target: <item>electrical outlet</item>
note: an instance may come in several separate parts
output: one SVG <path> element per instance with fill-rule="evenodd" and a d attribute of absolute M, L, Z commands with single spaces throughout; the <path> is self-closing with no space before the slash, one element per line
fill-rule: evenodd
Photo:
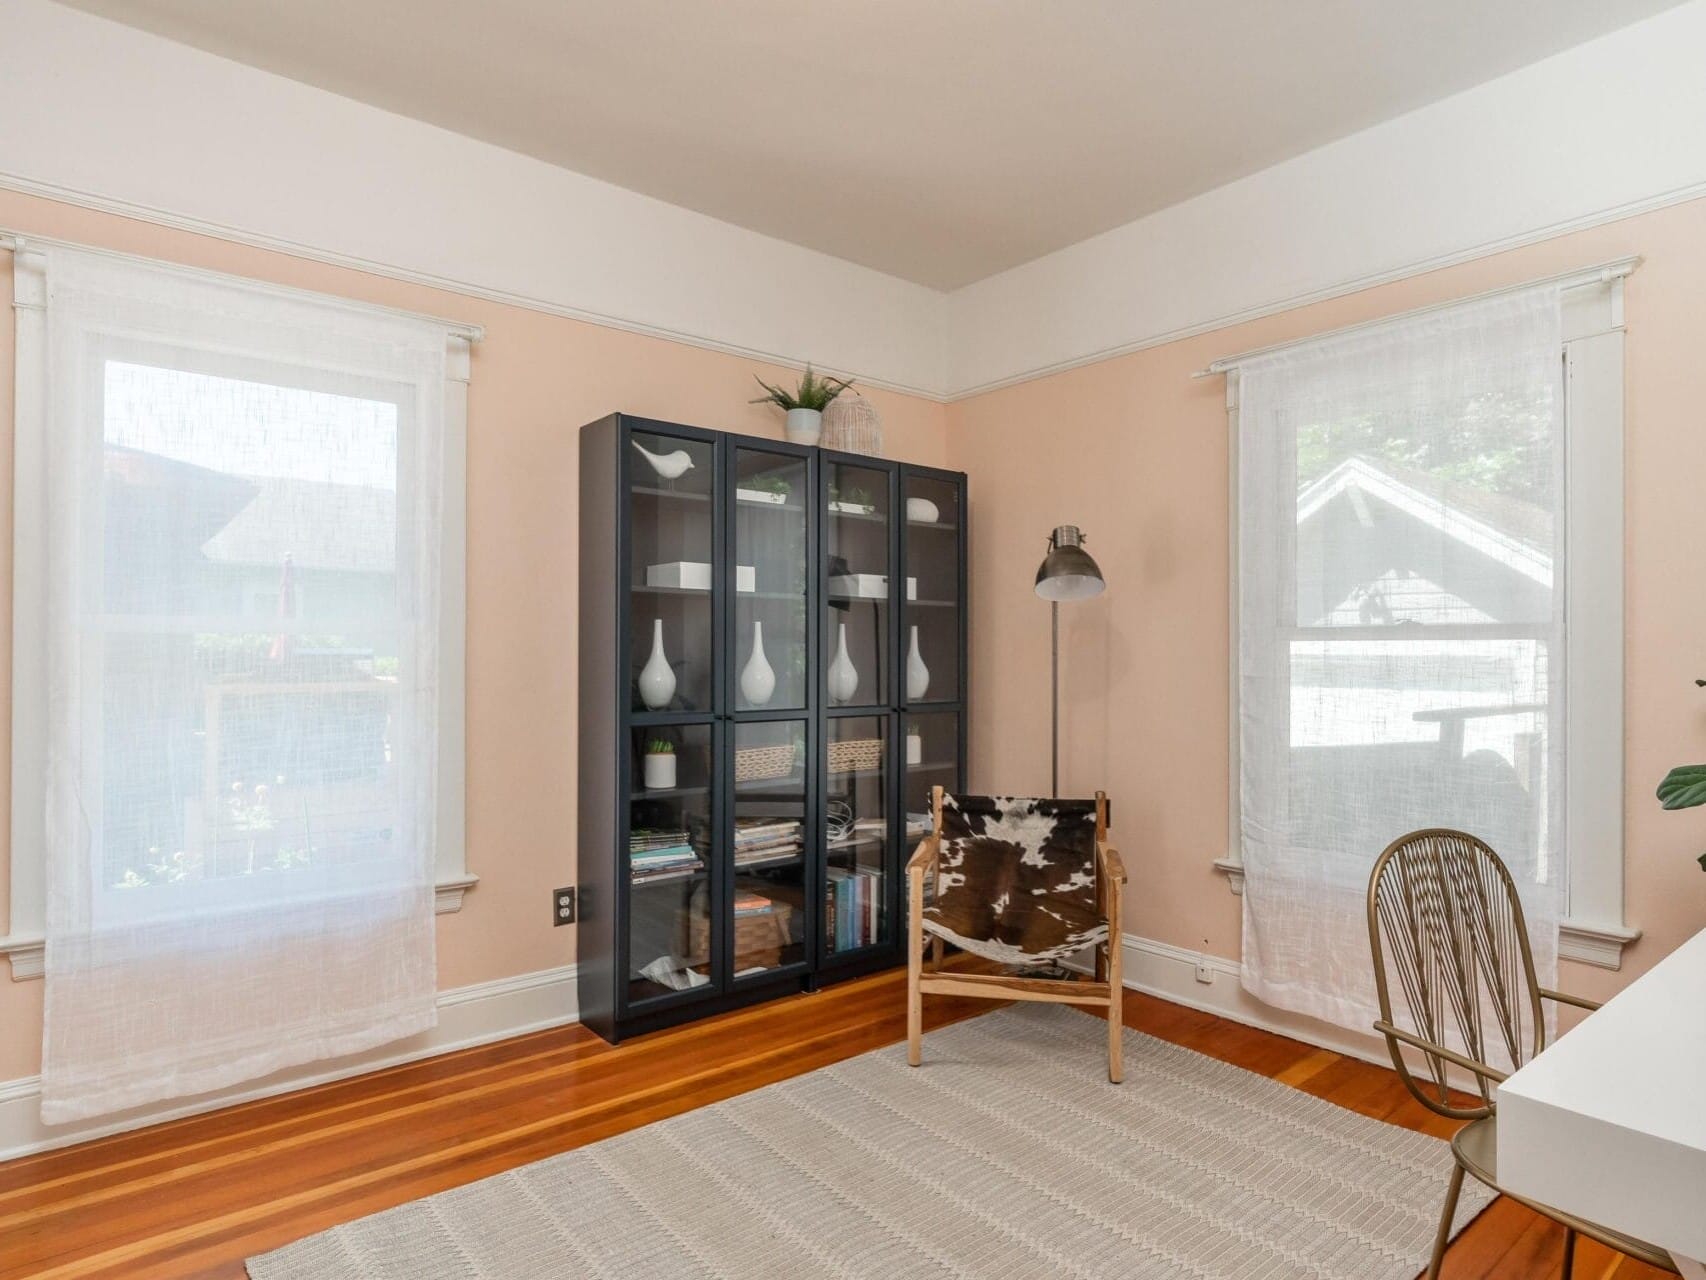
<path fill-rule="evenodd" d="M 576 919 L 577 892 L 575 887 L 566 887 L 553 890 L 553 924 L 559 926 L 574 923 Z"/>
<path fill-rule="evenodd" d="M 1213 984 L 1215 975 L 1214 970 L 1207 962 L 1198 962 L 1195 967 L 1195 977 L 1197 982 L 1204 984 Z"/>

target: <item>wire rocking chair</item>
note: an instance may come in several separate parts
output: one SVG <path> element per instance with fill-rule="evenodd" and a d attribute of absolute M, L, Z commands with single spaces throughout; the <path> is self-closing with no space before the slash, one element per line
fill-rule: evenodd
<path fill-rule="evenodd" d="M 1454 1166 L 1426 1275 L 1436 1280 L 1445 1254 L 1465 1173 L 1566 1227 L 1563 1280 L 1571 1280 L 1576 1237 L 1580 1234 L 1672 1274 L 1677 1270 L 1667 1253 L 1656 1246 L 1509 1192 L 1498 1183 L 1494 1087 L 1508 1076 L 1487 1063 L 1498 1052 L 1516 1068 L 1545 1048 L 1544 999 L 1593 1011 L 1599 1004 L 1539 986 L 1517 887 L 1506 867 L 1490 847 L 1472 835 L 1448 829 L 1425 829 L 1398 838 L 1380 855 L 1371 874 L 1367 908 L 1380 1018 L 1374 1027 L 1385 1036 L 1396 1071 L 1416 1100 L 1443 1117 L 1470 1121 L 1451 1138 Z M 1447 1085 L 1452 1066 L 1472 1075 L 1477 1096 L 1465 1101 Z M 1405 1048 L 1421 1054 L 1420 1069 L 1404 1054 Z M 1394 1016 L 1394 995 L 1402 1002 L 1399 1017 Z"/>

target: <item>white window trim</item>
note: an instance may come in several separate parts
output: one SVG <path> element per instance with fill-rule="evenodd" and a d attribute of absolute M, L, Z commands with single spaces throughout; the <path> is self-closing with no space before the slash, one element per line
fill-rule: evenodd
<path fill-rule="evenodd" d="M 1620 969 L 1623 947 L 1641 936 L 1624 918 L 1624 326 L 1623 281 L 1640 260 L 1631 258 L 1562 277 L 1566 413 L 1566 634 L 1568 638 L 1566 754 L 1566 907 L 1560 923 L 1559 957 L 1605 968 Z M 1228 811 L 1227 852 L 1211 864 L 1242 895 L 1239 627 L 1238 360 L 1233 357 L 1210 366 L 1209 372 L 1225 372 L 1229 437 L 1229 516 L 1230 522 Z"/>
<path fill-rule="evenodd" d="M 14 981 L 43 977 L 45 965 L 46 864 L 43 745 L 47 738 L 46 554 L 43 506 L 48 384 L 47 351 L 48 258 L 37 245 L 59 242 L 0 233 L 0 247 L 12 248 L 15 326 L 12 778 L 10 922 L 0 942 Z M 436 320 L 446 331 L 446 374 L 444 386 L 440 654 L 438 722 L 438 807 L 436 827 L 435 911 L 440 915 L 460 911 L 464 894 L 479 882 L 466 866 L 465 811 L 465 744 L 466 482 L 467 414 L 472 344 L 484 335 L 479 327 L 336 298 L 350 309 Z M 325 296 L 254 281 L 244 283 L 257 291 L 326 301 Z M 212 274 L 174 265 L 170 269 L 201 277 Z"/>

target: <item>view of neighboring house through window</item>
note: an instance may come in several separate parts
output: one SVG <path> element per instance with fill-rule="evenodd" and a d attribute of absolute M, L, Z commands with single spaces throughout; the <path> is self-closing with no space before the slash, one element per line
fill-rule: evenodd
<path fill-rule="evenodd" d="M 1390 841 L 1420 827 L 1462 828 L 1486 840 L 1510 866 L 1525 894 L 1543 973 L 1554 963 L 1561 896 L 1565 715 L 1563 366 L 1558 293 L 1554 288 L 1508 296 L 1293 349 L 1239 369 L 1239 688 L 1242 851 L 1246 877 L 1245 982 L 1272 1003 L 1365 1030 L 1373 1019 L 1363 898 L 1373 860 Z"/>
<path fill-rule="evenodd" d="M 110 359 L 105 362 L 103 443 L 107 660 L 104 726 L 102 874 L 107 888 L 141 890 L 247 876 L 349 868 L 384 856 L 395 833 L 391 697 L 398 675 L 396 564 L 398 406 L 394 402 Z"/>
<path fill-rule="evenodd" d="M 20 688 L 13 754 L 41 779 L 42 809 L 14 815 L 15 846 L 44 852 L 46 950 L 42 1114 L 51 1124 L 219 1088 L 306 1061 L 355 1052 L 430 1028 L 435 1020 L 434 881 L 444 840 L 460 855 L 459 771 L 453 809 L 441 806 L 441 762 L 461 760 L 460 741 L 440 741 L 446 647 L 459 698 L 460 616 L 444 631 L 440 600 L 448 590 L 460 608 L 460 525 L 459 472 L 446 488 L 447 441 L 459 465 L 464 397 L 448 361 L 468 341 L 442 322 L 139 260 L 57 247 L 18 255 L 20 288 L 46 300 L 18 329 L 24 412 L 19 419 L 20 492 L 15 648 L 41 675 Z"/>

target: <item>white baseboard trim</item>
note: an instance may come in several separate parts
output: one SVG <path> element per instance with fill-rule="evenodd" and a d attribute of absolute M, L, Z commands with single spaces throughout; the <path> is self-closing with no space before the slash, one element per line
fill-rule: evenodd
<path fill-rule="evenodd" d="M 1127 988 L 1384 1067 L 1392 1066 L 1384 1041 L 1372 1032 L 1360 1033 L 1267 1005 L 1247 992 L 1241 985 L 1239 962 L 1126 933 L 1123 938 L 1123 985 Z M 1199 965 L 1212 977 L 1206 984 L 1196 978 Z"/>
<path fill-rule="evenodd" d="M 575 964 L 441 991 L 437 996 L 438 1024 L 432 1030 L 364 1053 L 293 1069 L 211 1094 L 61 1126 L 45 1126 L 40 1119 L 40 1076 L 31 1076 L 0 1083 L 0 1161 L 338 1080 L 480 1044 L 578 1021 Z"/>

